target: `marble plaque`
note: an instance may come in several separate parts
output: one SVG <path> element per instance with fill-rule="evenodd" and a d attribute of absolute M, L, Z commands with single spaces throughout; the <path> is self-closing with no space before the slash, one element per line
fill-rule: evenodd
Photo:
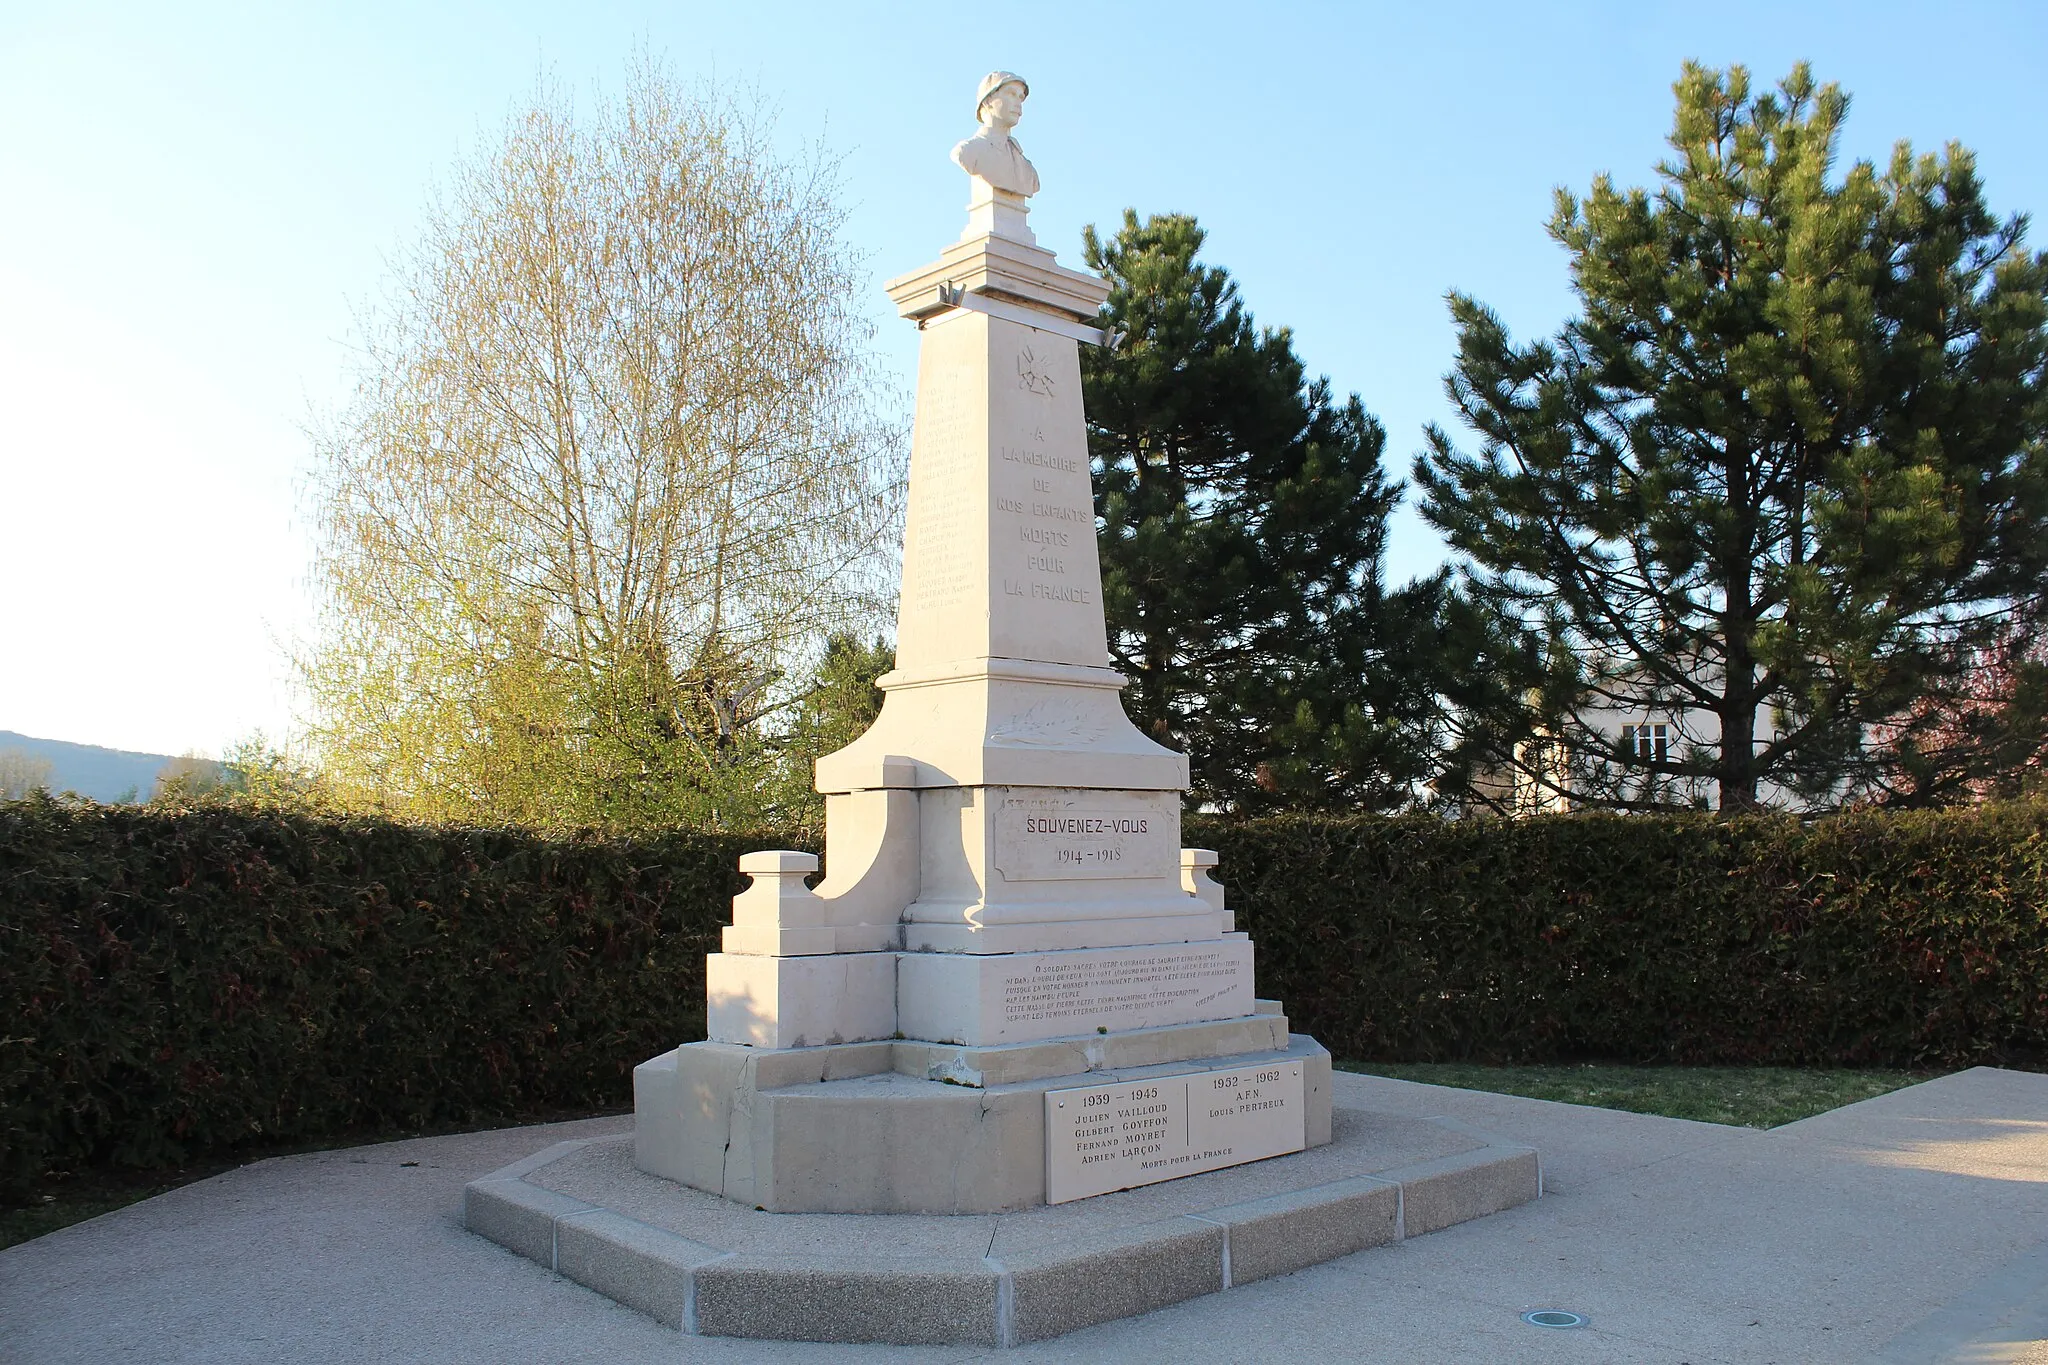
<path fill-rule="evenodd" d="M 1305 1147 L 1305 1084 L 1300 1061 L 1273 1061 L 1203 1072 L 1050 1091 L 1045 1095 L 1047 1126 L 1047 1203 L 1056 1204 L 1300 1151 Z"/>
<path fill-rule="evenodd" d="M 1078 1034 L 1098 1028 L 1122 1030 L 1247 1015 L 1253 1011 L 1251 954 L 1232 941 L 1158 947 L 1009 955 L 995 959 L 1001 985 L 989 1002 L 998 1018 L 995 1036 L 1005 1041 Z"/>
<path fill-rule="evenodd" d="M 1054 794 L 1002 797 L 994 812 L 994 863 L 1007 881 L 1175 877 L 1178 873 L 1178 825 L 1163 796 L 1079 790 Z"/>
<path fill-rule="evenodd" d="M 898 957 L 898 1026 L 911 1038 L 978 1045 L 996 1045 L 1250 1016 L 1254 1011 L 1254 946 L 1242 937 L 1177 944 L 988 955 L 912 952 Z"/>

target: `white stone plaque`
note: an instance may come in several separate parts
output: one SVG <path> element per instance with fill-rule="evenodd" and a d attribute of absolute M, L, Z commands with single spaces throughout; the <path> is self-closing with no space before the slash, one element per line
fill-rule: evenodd
<path fill-rule="evenodd" d="M 1002 1033 L 1035 1033 L 1042 1026 L 1053 1026 L 1052 1037 L 1104 1026 L 1118 1030 L 1247 1015 L 1252 984 L 1249 957 L 1230 942 L 1119 950 L 1114 949 L 1055 954 L 1018 954 L 999 959 Z"/>
<path fill-rule="evenodd" d="M 1045 1095 L 1047 1123 L 1047 1203 L 1056 1204 L 1300 1151 L 1305 1147 L 1305 1084 L 1300 1061 L 1270 1061 L 1211 1071 L 1050 1091 Z"/>
<path fill-rule="evenodd" d="M 905 953 L 898 958 L 898 1025 L 908 1036 L 935 1041 L 990 1045 L 1244 1017 L 1254 1013 L 1254 956 L 1251 942 L 1241 938 L 1168 945 L 992 955 Z"/>
<path fill-rule="evenodd" d="M 1171 819 L 1163 796 L 1076 791 L 1070 795 L 1004 796 L 994 812 L 995 865 L 1007 881 L 1175 877 L 1178 872 L 1178 822 Z"/>

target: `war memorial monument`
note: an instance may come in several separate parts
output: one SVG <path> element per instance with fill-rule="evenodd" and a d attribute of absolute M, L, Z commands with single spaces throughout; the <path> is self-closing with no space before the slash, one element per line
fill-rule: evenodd
<path fill-rule="evenodd" d="M 1106 282 L 1060 265 L 1027 225 L 1039 175 L 1012 134 L 1030 90 L 1019 76 L 996 71 L 976 91 L 977 133 L 953 149 L 970 187 L 967 230 L 932 263 L 888 282 L 889 296 L 922 333 L 895 665 L 874 727 L 815 766 L 828 817 L 823 883 L 814 855 L 774 850 L 741 858 L 750 882 L 707 965 L 707 1035 L 637 1066 L 632 1136 L 564 1144 L 471 1184 L 464 1209 L 469 1228 L 686 1332 L 816 1340 L 1018 1344 L 1305 1266 L 1524 1202 L 1541 1192 L 1536 1154 L 1452 1124 L 1334 1107 L 1330 1054 L 1254 993 L 1254 943 L 1235 927 L 1209 852 L 1179 846 L 1188 759 L 1149 740 L 1126 719 L 1107 649 L 1077 348 L 1117 342 L 1098 325 Z"/>

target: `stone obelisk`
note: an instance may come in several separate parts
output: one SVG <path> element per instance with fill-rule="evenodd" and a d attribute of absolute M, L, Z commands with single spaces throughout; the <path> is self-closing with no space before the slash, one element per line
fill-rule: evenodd
<path fill-rule="evenodd" d="M 968 232 L 933 263 L 889 282 L 890 297 L 922 333 L 895 670 L 879 681 L 887 699 L 878 723 L 858 741 L 817 763 L 817 787 L 829 797 L 904 782 L 921 792 L 923 845 L 919 894 L 902 912 L 904 948 L 952 953 L 1005 953 L 1215 938 L 1219 924 L 1181 885 L 1178 810 L 1188 779 L 1186 758 L 1147 739 L 1125 717 L 1118 694 L 1125 680 L 1109 668 L 1077 347 L 1107 341 L 1093 323 L 1108 286 L 1096 276 L 1062 268 L 1028 229 L 1025 202 L 1038 177 L 1012 136 L 1025 83 L 1001 71 L 983 82 L 979 134 L 954 150 L 971 184 Z"/>
<path fill-rule="evenodd" d="M 788 850 L 747 854 L 739 868 L 753 878 L 706 969 L 708 1038 L 654 1058 L 636 1069 L 636 1160 L 642 1169 L 772 1210 L 971 1212 L 1020 1207 L 1048 1199 L 1052 1114 L 1075 1085 L 1138 1066 L 1169 1090 L 1220 1064 L 1285 1078 L 1292 1096 L 1255 1156 L 1329 1141 L 1328 1054 L 1253 999 L 1253 950 L 1206 873 L 1215 855 L 1178 847 L 1187 761 L 1137 732 L 1119 702 L 1124 679 L 1109 667 L 1077 348 L 1111 342 L 1096 323 L 1106 283 L 1063 266 L 1033 239 L 1026 216 L 1038 175 L 1012 134 L 1029 87 L 1011 72 L 994 72 L 977 91 L 978 133 L 953 151 L 970 182 L 968 230 L 938 260 L 887 285 L 902 315 L 922 329 L 896 668 L 880 680 L 886 704 L 867 734 L 816 765 L 827 813 L 825 882 L 808 889 L 817 858 Z M 1199 1151 L 1109 1176 L 1101 1152 L 1069 1157 L 1103 1189 L 1254 1158 L 1254 1147 Z"/>

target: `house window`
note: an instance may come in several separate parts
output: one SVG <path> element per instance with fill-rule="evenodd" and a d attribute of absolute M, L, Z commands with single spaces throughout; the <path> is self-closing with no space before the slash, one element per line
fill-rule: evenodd
<path fill-rule="evenodd" d="M 1624 755 L 1642 761 L 1667 762 L 1669 751 L 1668 725 L 1661 723 L 1639 725 L 1624 725 L 1621 730 L 1620 747 Z"/>

